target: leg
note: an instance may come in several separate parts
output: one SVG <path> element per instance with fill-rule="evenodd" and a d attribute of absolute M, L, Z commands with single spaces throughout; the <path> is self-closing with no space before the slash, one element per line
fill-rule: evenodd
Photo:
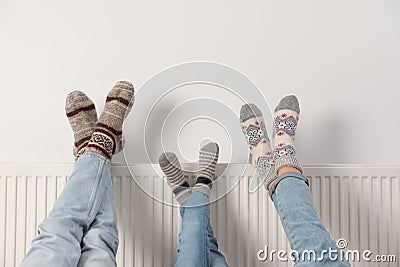
<path fill-rule="evenodd" d="M 52 210 L 49 215 L 38 227 L 38 236 L 32 241 L 32 245 L 20 266 L 76 266 L 79 260 L 81 253 L 80 243 L 84 232 L 88 229 L 99 209 L 107 184 L 110 179 L 110 161 L 102 156 L 94 153 L 85 153 L 76 161 L 74 169 L 62 193 L 55 203 Z"/>
<path fill-rule="evenodd" d="M 221 252 L 219 252 L 217 240 L 214 234 L 210 223 L 209 214 L 208 196 L 205 195 L 199 192 L 193 192 L 181 208 L 180 212 L 182 219 L 182 230 L 179 236 L 178 255 L 178 260 L 175 266 L 213 266 L 217 267 L 228 266 L 225 258 Z M 206 259 L 203 261 L 196 261 L 202 258 Z M 208 247 L 208 254 L 205 249 Z M 206 231 L 207 235 L 203 232 Z M 192 265 L 189 264 L 190 261 Z"/>
<path fill-rule="evenodd" d="M 218 243 L 216 237 L 215 237 L 209 220 L 208 222 L 208 238 L 210 254 L 210 266 L 217 267 L 228 267 L 228 265 L 224 256 L 218 249 Z"/>
<path fill-rule="evenodd" d="M 210 266 L 210 255 L 208 233 L 209 210 L 209 206 L 208 204 L 209 200 L 208 196 L 201 192 L 192 192 L 187 200 L 183 204 L 180 209 L 182 220 L 182 228 L 179 237 L 179 241 L 177 249 L 178 254 L 175 266 L 192 267 L 205 267 Z"/>
<path fill-rule="evenodd" d="M 188 183 L 184 177 L 177 156 L 172 153 L 164 153 L 160 156 L 159 161 L 160 166 L 167 178 L 168 183 L 171 187 L 176 198 L 179 204 L 181 204 L 180 212 L 182 219 L 182 229 L 179 235 L 178 256 L 176 266 L 210 266 L 210 262 L 214 266 L 226 266 L 226 260 L 218 250 L 218 246 L 217 241 L 212 231 L 209 219 L 209 196 L 212 183 L 215 179 L 215 169 L 218 158 L 219 150 L 217 143 L 210 143 L 201 148 L 199 160 L 199 169 L 195 187 L 191 190 Z"/>
<path fill-rule="evenodd" d="M 78 266 L 94 266 L 98 267 L 105 266 L 103 267 L 116 266 L 116 261 L 115 257 L 117 252 L 118 244 L 118 240 L 117 219 L 116 212 L 112 190 L 112 183 L 110 179 L 108 184 L 99 210 L 88 231 L 84 235 L 81 244 L 81 255 Z"/>
<path fill-rule="evenodd" d="M 269 190 L 269 194 L 273 202 L 280 217 L 292 250 L 296 251 L 301 256 L 294 260 L 296 266 L 319 266 L 323 265 L 336 266 L 350 266 L 347 262 L 330 257 L 329 251 L 336 250 L 336 254 L 331 252 L 332 256 L 339 256 L 339 251 L 334 242 L 320 220 L 314 208 L 307 180 L 302 174 L 302 169 L 296 157 L 296 153 L 294 145 L 295 132 L 300 112 L 298 100 L 295 96 L 287 96 L 282 99 L 275 110 L 274 133 L 275 146 L 274 153 L 274 174 L 279 176 L 277 180 L 272 179 L 270 183 L 266 185 Z"/>
<path fill-rule="evenodd" d="M 330 259 L 328 253 L 322 253 L 323 250 L 335 250 L 339 251 L 334 242 L 320 220 L 314 208 L 312 198 L 309 190 L 307 178 L 297 172 L 285 172 L 279 176 L 269 191 L 269 195 L 271 198 L 281 219 L 284 229 L 289 241 L 291 249 L 297 251 L 300 256 L 302 252 L 309 251 L 314 251 L 317 258 L 321 257 L 320 261 L 307 260 L 307 256 L 303 259 L 299 259 L 295 261 L 295 266 L 320 266 L 324 265 L 335 266 L 350 266 L 346 261 L 334 260 Z"/>

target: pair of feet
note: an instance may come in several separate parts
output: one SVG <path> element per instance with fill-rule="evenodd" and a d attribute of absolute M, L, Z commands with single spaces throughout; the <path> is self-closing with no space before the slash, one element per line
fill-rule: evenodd
<path fill-rule="evenodd" d="M 273 140 L 274 148 L 272 148 L 263 116 L 261 110 L 254 104 L 246 104 L 242 106 L 240 114 L 240 119 L 242 126 L 242 130 L 245 136 L 250 149 L 250 153 L 249 160 L 252 166 L 255 167 L 260 176 L 265 177 L 264 186 L 269 190 L 279 174 L 284 170 L 293 171 L 301 173 L 302 169 L 296 157 L 296 152 L 294 146 L 295 133 L 297 126 L 300 111 L 299 104 L 297 97 L 292 94 L 281 99 L 274 111 L 273 134 Z"/>
<path fill-rule="evenodd" d="M 124 120 L 132 108 L 134 100 L 134 89 L 131 83 L 124 81 L 118 81 L 109 92 L 107 96 L 104 110 L 98 119 L 95 106 L 91 99 L 84 93 L 80 91 L 74 91 L 68 94 L 66 101 L 65 111 L 74 134 L 74 140 L 73 153 L 76 159 L 85 152 L 95 152 L 109 159 L 115 154 L 121 151 L 123 147 L 123 140 L 122 129 Z"/>
<path fill-rule="evenodd" d="M 162 153 L 159 158 L 159 164 L 166 177 L 178 203 L 182 205 L 189 196 L 191 192 L 201 192 L 209 196 L 213 181 L 216 179 L 215 170 L 219 155 L 219 147 L 217 143 L 211 142 L 201 148 L 199 154 L 199 169 L 197 173 L 196 184 L 191 188 L 187 180 L 184 176 L 178 157 L 174 153 L 170 152 Z"/>

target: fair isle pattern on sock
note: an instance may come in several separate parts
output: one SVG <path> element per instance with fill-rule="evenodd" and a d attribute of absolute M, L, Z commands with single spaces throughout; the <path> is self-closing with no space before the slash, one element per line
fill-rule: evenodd
<path fill-rule="evenodd" d="M 254 104 L 246 104 L 242 106 L 240 113 L 240 119 L 242 127 L 242 131 L 244 134 L 250 150 L 249 161 L 254 168 L 256 169 L 260 176 L 265 177 L 267 183 L 274 178 L 273 166 L 274 162 L 273 154 L 267 132 L 264 119 L 261 110 Z"/>
<path fill-rule="evenodd" d="M 127 116 L 131 109 L 134 101 L 134 86 L 130 83 L 125 81 L 121 81 L 116 83 L 114 87 L 110 91 L 107 96 L 104 110 L 95 126 L 95 130 L 85 151 L 96 152 L 111 159 L 111 156 L 121 151 L 123 147 L 123 140 L 122 129 L 124 120 Z"/>
<path fill-rule="evenodd" d="M 171 189 L 174 194 L 177 201 L 180 205 L 187 200 L 191 192 L 191 188 L 190 188 L 189 184 L 184 177 L 178 158 L 174 153 L 170 152 L 166 152 L 161 154 L 159 158 L 159 164 L 161 169 L 166 176 L 169 185 Z"/>
<path fill-rule="evenodd" d="M 97 115 L 94 103 L 92 101 L 86 94 L 77 90 L 72 92 L 67 95 L 65 107 L 66 115 L 68 119 L 74 134 L 73 154 L 76 159 L 83 153 L 84 149 L 87 145 L 94 131 L 95 125 L 97 121 Z"/>
<path fill-rule="evenodd" d="M 298 168 L 302 173 L 302 169 L 296 157 L 296 152 L 294 146 L 295 133 L 299 117 L 300 112 L 298 99 L 294 95 L 290 95 L 283 98 L 275 109 L 274 130 L 274 139 L 275 147 L 274 154 L 275 166 L 274 168 L 276 175 L 282 167 L 288 166 Z"/>
<path fill-rule="evenodd" d="M 216 165 L 218 160 L 219 154 L 219 147 L 217 143 L 212 142 L 207 144 L 200 149 L 199 162 L 199 169 L 197 173 L 196 183 L 194 187 L 193 186 L 193 191 L 197 191 L 202 192 L 208 196 L 210 195 L 210 190 L 212 186 L 212 183 L 215 179 L 215 175 Z"/>

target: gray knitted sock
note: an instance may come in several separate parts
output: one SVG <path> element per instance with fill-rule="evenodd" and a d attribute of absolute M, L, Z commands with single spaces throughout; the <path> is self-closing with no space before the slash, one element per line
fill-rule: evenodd
<path fill-rule="evenodd" d="M 197 191 L 202 192 L 208 196 L 210 195 L 210 191 L 212 186 L 212 182 L 216 179 L 215 174 L 216 165 L 218 160 L 219 154 L 219 147 L 217 143 L 212 142 L 207 144 L 200 149 L 199 162 L 199 169 L 197 175 L 196 183 L 192 190 L 193 192 Z"/>
<path fill-rule="evenodd" d="M 111 159 L 111 156 L 121 151 L 123 147 L 123 143 L 122 128 L 124 120 L 130 111 L 134 101 L 134 89 L 131 83 L 125 81 L 121 81 L 116 83 L 114 87 L 110 91 L 107 96 L 106 102 L 104 110 L 96 124 L 95 130 L 92 135 L 90 141 L 85 150 L 85 152 L 91 151 L 92 152 L 98 153 L 106 157 Z"/>
<path fill-rule="evenodd" d="M 73 154 L 76 159 L 81 155 L 89 141 L 94 131 L 95 125 L 97 121 L 97 115 L 94 103 L 92 101 L 86 94 L 80 91 L 73 91 L 67 95 L 65 107 L 66 115 L 68 119 L 74 134 L 74 139 Z"/>
<path fill-rule="evenodd" d="M 274 154 L 274 158 L 275 162 L 274 166 L 275 172 L 276 176 L 278 172 L 282 167 L 288 166 L 297 168 L 302 173 L 302 169 L 296 157 L 296 152 L 294 146 L 295 132 L 300 113 L 299 104 L 297 97 L 293 95 L 290 95 L 283 98 L 279 103 L 275 109 L 274 130 L 274 141 L 275 145 Z"/>
<path fill-rule="evenodd" d="M 242 126 L 242 130 L 245 136 L 250 149 L 249 161 L 251 164 L 257 171 L 261 177 L 265 177 L 265 182 L 268 184 L 275 177 L 273 167 L 273 154 L 267 132 L 264 119 L 261 110 L 254 104 L 246 104 L 242 106 L 240 113 L 240 119 Z"/>
<path fill-rule="evenodd" d="M 191 188 L 190 188 L 189 184 L 184 177 L 178 158 L 173 152 L 167 152 L 160 155 L 159 160 L 159 164 L 161 169 L 164 173 L 166 175 L 167 181 L 173 192 L 177 201 L 180 205 L 187 200 L 191 192 Z"/>

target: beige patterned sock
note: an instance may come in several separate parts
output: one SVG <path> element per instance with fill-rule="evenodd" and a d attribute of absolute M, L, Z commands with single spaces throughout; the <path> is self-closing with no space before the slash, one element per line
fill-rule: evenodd
<path fill-rule="evenodd" d="M 88 143 L 94 131 L 95 125 L 97 121 L 97 115 L 94 103 L 92 101 L 86 94 L 80 91 L 73 91 L 67 95 L 65 107 L 66 114 L 74 134 L 73 154 L 76 159 L 79 157 Z"/>
<path fill-rule="evenodd" d="M 274 154 L 274 164 L 275 174 L 277 174 L 281 168 L 287 166 L 296 168 L 302 173 L 302 168 L 296 156 L 296 151 L 294 145 L 295 133 L 297 126 L 300 111 L 299 104 L 297 97 L 293 95 L 289 95 L 281 99 L 281 100 L 275 109 L 274 130 L 274 141 L 275 145 Z"/>
<path fill-rule="evenodd" d="M 251 164 L 257 171 L 261 177 L 265 178 L 265 185 L 267 185 L 275 178 L 273 164 L 274 164 L 273 153 L 271 146 L 262 112 L 255 104 L 246 104 L 242 106 L 240 114 L 240 119 L 242 126 L 242 130 L 246 138 L 250 151 L 249 160 Z"/>
<path fill-rule="evenodd" d="M 98 153 L 110 159 L 115 154 L 121 151 L 123 147 L 123 142 L 122 129 L 124 120 L 127 116 L 131 109 L 134 101 L 134 86 L 130 83 L 125 81 L 121 81 L 116 83 L 109 93 L 108 93 L 104 110 L 96 124 L 95 129 L 87 146 L 84 152 L 93 152 Z"/>

